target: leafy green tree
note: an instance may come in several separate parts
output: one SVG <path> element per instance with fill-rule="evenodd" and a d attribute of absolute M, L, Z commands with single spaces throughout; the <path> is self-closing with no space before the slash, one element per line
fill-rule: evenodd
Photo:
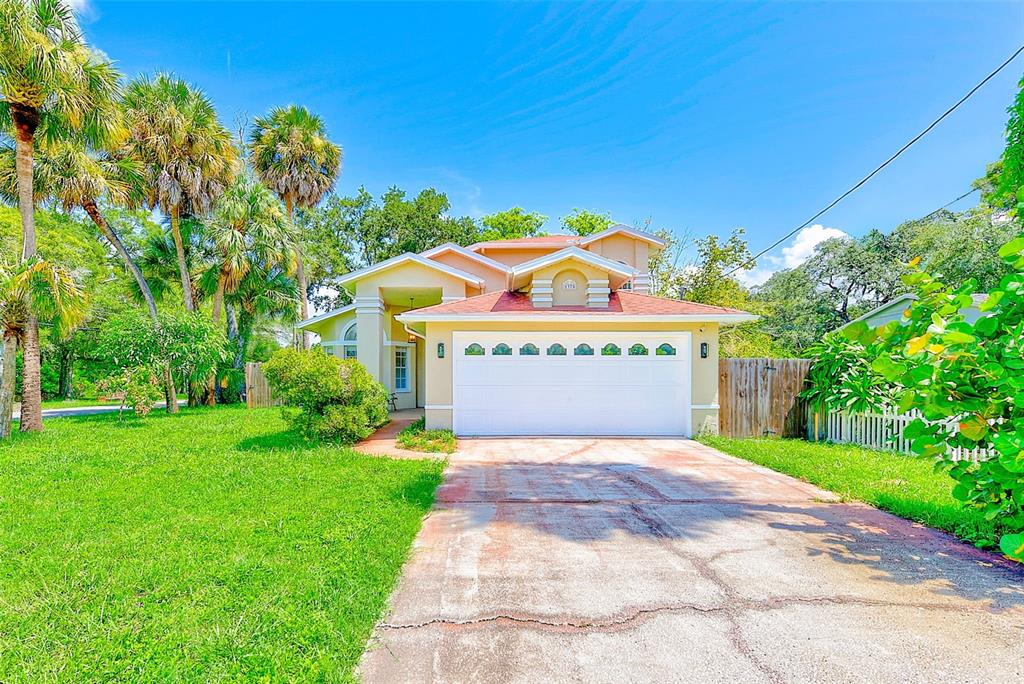
<path fill-rule="evenodd" d="M 451 208 L 447 196 L 431 188 L 425 189 L 410 200 L 404 190 L 392 186 L 382 195 L 379 202 L 362 187 L 354 197 L 329 198 L 326 209 L 340 217 L 346 242 L 352 246 L 355 265 L 370 265 L 406 252 L 417 253 L 446 242 L 467 245 L 477 241 L 479 234 L 477 224 L 469 217 L 451 217 L 449 213 Z"/>
<path fill-rule="evenodd" d="M 15 384 L 16 349 L 19 343 L 24 344 L 30 318 L 50 322 L 58 335 L 64 337 L 83 321 L 87 312 L 86 296 L 73 275 L 67 270 L 33 256 L 15 266 L 0 266 L 0 329 L 3 339 L 3 367 L 0 385 L 0 439 L 10 434 Z M 25 420 L 26 405 L 22 403 L 22 420 Z"/>
<path fill-rule="evenodd" d="M 893 238 L 903 245 L 904 261 L 921 256 L 921 267 L 952 285 L 958 285 L 974 279 L 979 289 L 988 290 L 998 285 L 1003 276 L 1011 272 L 1009 265 L 998 254 L 998 248 L 1013 238 L 1019 230 L 1016 220 L 995 217 L 992 208 L 980 206 L 963 212 L 938 211 L 922 219 L 903 223 L 892 231 Z"/>
<path fill-rule="evenodd" d="M 562 226 L 566 231 L 579 236 L 586 236 L 600 232 L 612 226 L 614 222 L 608 213 L 599 213 L 583 209 L 575 208 L 571 214 L 562 218 Z"/>
<path fill-rule="evenodd" d="M 349 294 L 336 283 L 340 277 L 352 271 L 354 267 L 352 235 L 346 223 L 346 210 L 338 197 L 332 195 L 318 207 L 308 210 L 301 210 L 296 213 L 296 228 L 302 236 L 305 261 L 309 305 L 315 309 L 323 311 L 349 304 Z"/>
<path fill-rule="evenodd" d="M 125 157 L 138 160 L 147 181 L 147 204 L 152 208 L 158 207 L 168 216 L 175 249 L 184 304 L 187 311 L 195 308 L 194 292 L 181 229 L 182 217 L 186 215 L 202 216 L 208 214 L 217 198 L 231 185 L 239 169 L 239 158 L 230 133 L 220 122 L 212 104 L 202 92 L 183 81 L 166 74 L 160 74 L 151 79 L 140 78 L 127 85 L 124 100 L 125 117 L 130 133 L 122 153 Z"/>
<path fill-rule="evenodd" d="M 186 387 L 203 381 L 226 359 L 227 345 L 225 333 L 215 326 L 209 318 L 200 312 L 168 309 L 161 310 L 159 325 L 154 326 L 146 313 L 136 308 L 129 308 L 111 317 L 100 326 L 97 345 L 98 351 L 111 365 L 124 372 L 133 373 L 139 369 L 154 371 L 168 364 L 181 379 Z"/>
<path fill-rule="evenodd" d="M 242 175 L 220 200 L 206 228 L 206 238 L 211 244 L 214 258 L 205 278 L 205 289 L 214 289 L 212 319 L 214 326 L 220 326 L 225 296 L 235 293 L 245 277 L 255 266 L 272 267 L 280 264 L 291 270 L 297 258 L 294 248 L 296 241 L 292 224 L 285 215 L 279 199 L 259 181 Z M 206 404 L 215 404 L 215 375 L 211 374 L 207 384 Z"/>
<path fill-rule="evenodd" d="M 814 254 L 803 266 L 809 278 L 835 303 L 837 316 L 844 323 L 904 292 L 906 288 L 900 279 L 905 271 L 904 265 L 909 258 L 900 235 L 888 235 L 872 229 L 863 238 L 831 238 L 819 244 Z"/>
<path fill-rule="evenodd" d="M 479 238 L 482 241 L 514 239 L 535 236 L 539 234 L 540 229 L 547 220 L 547 217 L 537 212 L 526 212 L 520 207 L 516 206 L 506 210 L 485 216 L 480 220 L 483 228 Z"/>
<path fill-rule="evenodd" d="M 328 139 L 325 126 L 321 118 L 311 113 L 304 107 L 293 105 L 274 109 L 266 116 L 256 118 L 250 137 L 251 164 L 261 180 L 284 201 L 288 218 L 293 222 L 295 207 L 308 209 L 317 205 L 325 194 L 333 187 L 341 171 L 342 149 Z M 309 317 L 308 286 L 303 255 L 302 242 L 297 263 L 297 275 L 301 300 L 300 316 L 304 319 Z M 302 333 L 304 349 L 309 347 L 309 335 Z"/>
<path fill-rule="evenodd" d="M 791 355 L 800 356 L 811 346 L 821 341 L 825 335 L 844 323 L 838 312 L 840 303 L 834 292 L 822 290 L 810 277 L 806 268 L 801 267 L 783 270 L 774 274 L 763 284 L 755 289 L 753 297 L 763 308 L 759 327 Z"/>
<path fill-rule="evenodd" d="M 85 44 L 69 5 L 61 0 L 0 0 L 0 132 L 11 133 L 15 143 L 18 198 L 22 227 L 21 255 L 24 261 L 36 256 L 37 244 L 34 210 L 33 157 L 37 135 L 49 140 L 72 136 L 81 136 L 93 143 L 113 143 L 122 132 L 115 103 L 119 90 L 119 75 L 110 62 Z M 21 431 L 42 431 L 39 323 L 30 308 L 25 333 Z"/>
<path fill-rule="evenodd" d="M 750 255 L 742 229 L 735 229 L 724 242 L 713 234 L 695 241 L 697 259 L 682 270 L 679 275 L 680 290 L 683 299 L 695 302 L 738 309 L 757 314 L 763 313 L 764 307 L 752 299 L 748 290 L 730 274 L 736 268 L 750 268 Z M 785 350 L 754 322 L 722 328 L 719 344 L 720 355 L 724 357 L 777 357 L 785 355 Z"/>

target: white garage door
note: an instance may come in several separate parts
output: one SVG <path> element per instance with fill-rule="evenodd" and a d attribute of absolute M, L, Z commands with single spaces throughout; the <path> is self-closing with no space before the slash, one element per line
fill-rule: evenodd
<path fill-rule="evenodd" d="M 456 332 L 453 341 L 454 429 L 462 436 L 509 435 L 690 435 L 690 333 L 556 332 L 530 333 L 490 332 Z"/>

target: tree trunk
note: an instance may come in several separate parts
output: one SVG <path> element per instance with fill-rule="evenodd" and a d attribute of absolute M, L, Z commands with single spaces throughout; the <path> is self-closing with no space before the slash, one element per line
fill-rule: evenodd
<path fill-rule="evenodd" d="M 3 347 L 2 368 L 0 368 L 0 439 L 8 437 L 11 432 L 16 376 L 17 336 L 13 333 L 8 333 L 3 336 Z"/>
<path fill-rule="evenodd" d="M 243 393 L 244 385 L 244 378 L 240 384 L 237 378 L 244 377 L 244 353 L 240 350 L 239 345 L 240 341 L 238 323 L 238 316 L 234 306 L 227 304 L 225 308 L 227 328 L 227 335 L 233 352 L 232 361 L 232 366 L 237 372 L 231 376 L 236 378 L 234 387 L 233 388 L 234 398 L 241 398 Z"/>
<path fill-rule="evenodd" d="M 21 407 L 20 428 L 21 432 L 38 432 L 43 430 L 41 411 L 40 354 L 40 343 L 37 317 L 29 314 L 25 337 L 23 360 L 23 385 Z"/>
<path fill-rule="evenodd" d="M 300 320 L 305 320 L 309 318 L 308 295 L 307 290 L 308 286 L 305 273 L 300 238 L 298 244 L 296 244 L 297 266 L 297 281 L 300 298 L 299 310 L 300 314 Z M 294 201 L 290 196 L 286 196 L 285 201 L 289 222 L 294 224 Z M 309 350 L 310 346 L 310 334 L 303 330 L 299 333 L 301 336 L 301 348 Z"/>
<path fill-rule="evenodd" d="M 191 281 L 186 258 L 182 236 L 180 230 L 180 211 L 176 208 L 171 211 L 170 218 L 171 229 L 176 251 L 185 307 L 189 311 L 195 310 L 195 306 Z"/>
<path fill-rule="evenodd" d="M 212 316 L 212 320 L 214 328 L 218 328 L 220 324 L 221 314 L 223 307 L 226 279 L 225 270 L 222 268 L 218 278 L 217 286 L 214 298 Z M 205 404 L 209 406 L 215 406 L 217 402 L 216 371 L 214 371 L 207 380 L 205 399 Z"/>
<path fill-rule="evenodd" d="M 58 350 L 60 361 L 58 383 L 58 396 L 64 400 L 72 398 L 73 368 L 74 364 L 74 352 L 69 344 L 60 344 Z"/>
<path fill-rule="evenodd" d="M 154 296 L 141 270 L 125 247 L 114 229 L 110 227 L 95 201 L 89 200 L 81 205 L 104 237 L 112 246 L 125 263 L 135 280 L 144 299 L 154 327 L 160 327 L 159 319 Z M 164 368 L 164 391 L 167 413 L 178 413 L 175 386 L 169 365 Z"/>
<path fill-rule="evenodd" d="M 16 171 L 22 230 L 22 261 L 35 256 L 37 247 L 34 216 L 33 159 L 34 134 L 39 122 L 39 114 L 36 109 L 11 102 L 8 107 L 15 129 L 16 159 Z M 27 323 L 21 418 L 21 431 L 42 431 L 42 426 L 38 319 L 30 313 Z"/>

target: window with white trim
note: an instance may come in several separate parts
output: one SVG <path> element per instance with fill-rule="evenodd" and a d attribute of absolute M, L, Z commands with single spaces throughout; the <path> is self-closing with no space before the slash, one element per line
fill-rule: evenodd
<path fill-rule="evenodd" d="M 343 337 L 344 343 L 342 346 L 342 357 L 346 359 L 353 359 L 357 358 L 357 324 L 353 321 L 345 331 Z"/>
<path fill-rule="evenodd" d="M 404 347 L 395 347 L 395 364 L 394 383 L 396 392 L 409 392 L 408 360 L 408 348 Z"/>

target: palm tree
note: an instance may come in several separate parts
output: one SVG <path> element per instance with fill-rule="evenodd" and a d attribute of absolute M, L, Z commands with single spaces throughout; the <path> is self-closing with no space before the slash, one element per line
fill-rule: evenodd
<path fill-rule="evenodd" d="M 0 331 L 3 337 L 3 369 L 0 378 L 0 438 L 9 436 L 12 421 L 15 384 L 15 368 L 17 345 L 27 337 L 29 319 L 51 321 L 58 335 L 65 338 L 84 320 L 87 310 L 87 296 L 68 270 L 33 256 L 12 268 L 0 266 Z M 25 414 L 33 408 L 22 401 L 21 424 L 31 417 Z M 27 357 L 29 350 L 27 346 L 23 349 Z M 41 422 L 41 414 L 35 417 Z"/>
<path fill-rule="evenodd" d="M 201 91 L 170 75 L 160 74 L 154 78 L 134 80 L 126 89 L 124 103 L 129 136 L 124 152 L 125 156 L 141 161 L 148 185 L 147 203 L 151 207 L 159 207 L 168 217 L 174 242 L 185 307 L 194 311 L 195 299 L 180 226 L 183 214 L 204 215 L 210 211 L 215 201 L 235 179 L 239 165 L 238 153 L 232 142 L 232 135 L 220 122 L 211 103 Z"/>
<path fill-rule="evenodd" d="M 207 282 L 212 281 L 214 294 L 212 318 L 215 325 L 219 327 L 225 295 L 234 293 L 256 263 L 272 267 L 281 264 L 289 267 L 295 260 L 291 245 L 294 241 L 290 222 L 286 221 L 278 198 L 256 179 L 241 175 L 233 186 L 222 196 L 206 226 L 206 237 L 215 255 L 213 267 L 208 271 Z M 212 405 L 215 401 L 215 377 L 211 377 L 208 383 L 206 402 Z"/>
<path fill-rule="evenodd" d="M 0 131 L 11 132 L 15 142 L 19 208 L 22 226 L 22 259 L 27 260 L 36 254 L 33 191 L 33 155 L 37 136 L 51 140 L 79 134 L 93 143 L 113 143 L 123 133 L 115 104 L 119 91 L 119 75 L 107 59 L 89 48 L 82 38 L 70 7 L 62 0 L 0 0 Z M 38 320 L 29 312 L 25 334 L 23 406 L 21 429 L 25 431 L 42 431 Z"/>
<path fill-rule="evenodd" d="M 267 116 L 255 118 L 249 145 L 252 165 L 261 180 L 284 201 L 289 220 L 294 221 L 294 208 L 312 208 L 332 188 L 341 171 L 342 149 L 328 140 L 323 120 L 303 107 L 293 105 L 286 107 L 272 109 Z M 301 319 L 308 318 L 309 312 L 306 276 L 300 249 L 297 267 Z M 309 348 L 309 336 L 302 333 L 303 348 Z"/>
<path fill-rule="evenodd" d="M 51 200 L 59 204 L 68 212 L 76 208 L 83 209 L 124 262 L 134 278 L 147 307 L 154 326 L 159 325 L 155 300 L 146 278 L 114 228 L 109 225 L 99 205 L 101 198 L 105 198 L 119 205 L 129 208 L 137 208 L 144 199 L 144 178 L 138 164 L 129 159 L 117 158 L 90 150 L 77 139 L 40 145 L 35 160 L 34 186 L 36 203 Z M 0 198 L 8 199 L 17 192 L 14 169 L 14 151 L 9 147 L 0 146 Z M 168 413 L 178 412 L 172 373 L 168 365 L 165 369 L 165 395 Z"/>

